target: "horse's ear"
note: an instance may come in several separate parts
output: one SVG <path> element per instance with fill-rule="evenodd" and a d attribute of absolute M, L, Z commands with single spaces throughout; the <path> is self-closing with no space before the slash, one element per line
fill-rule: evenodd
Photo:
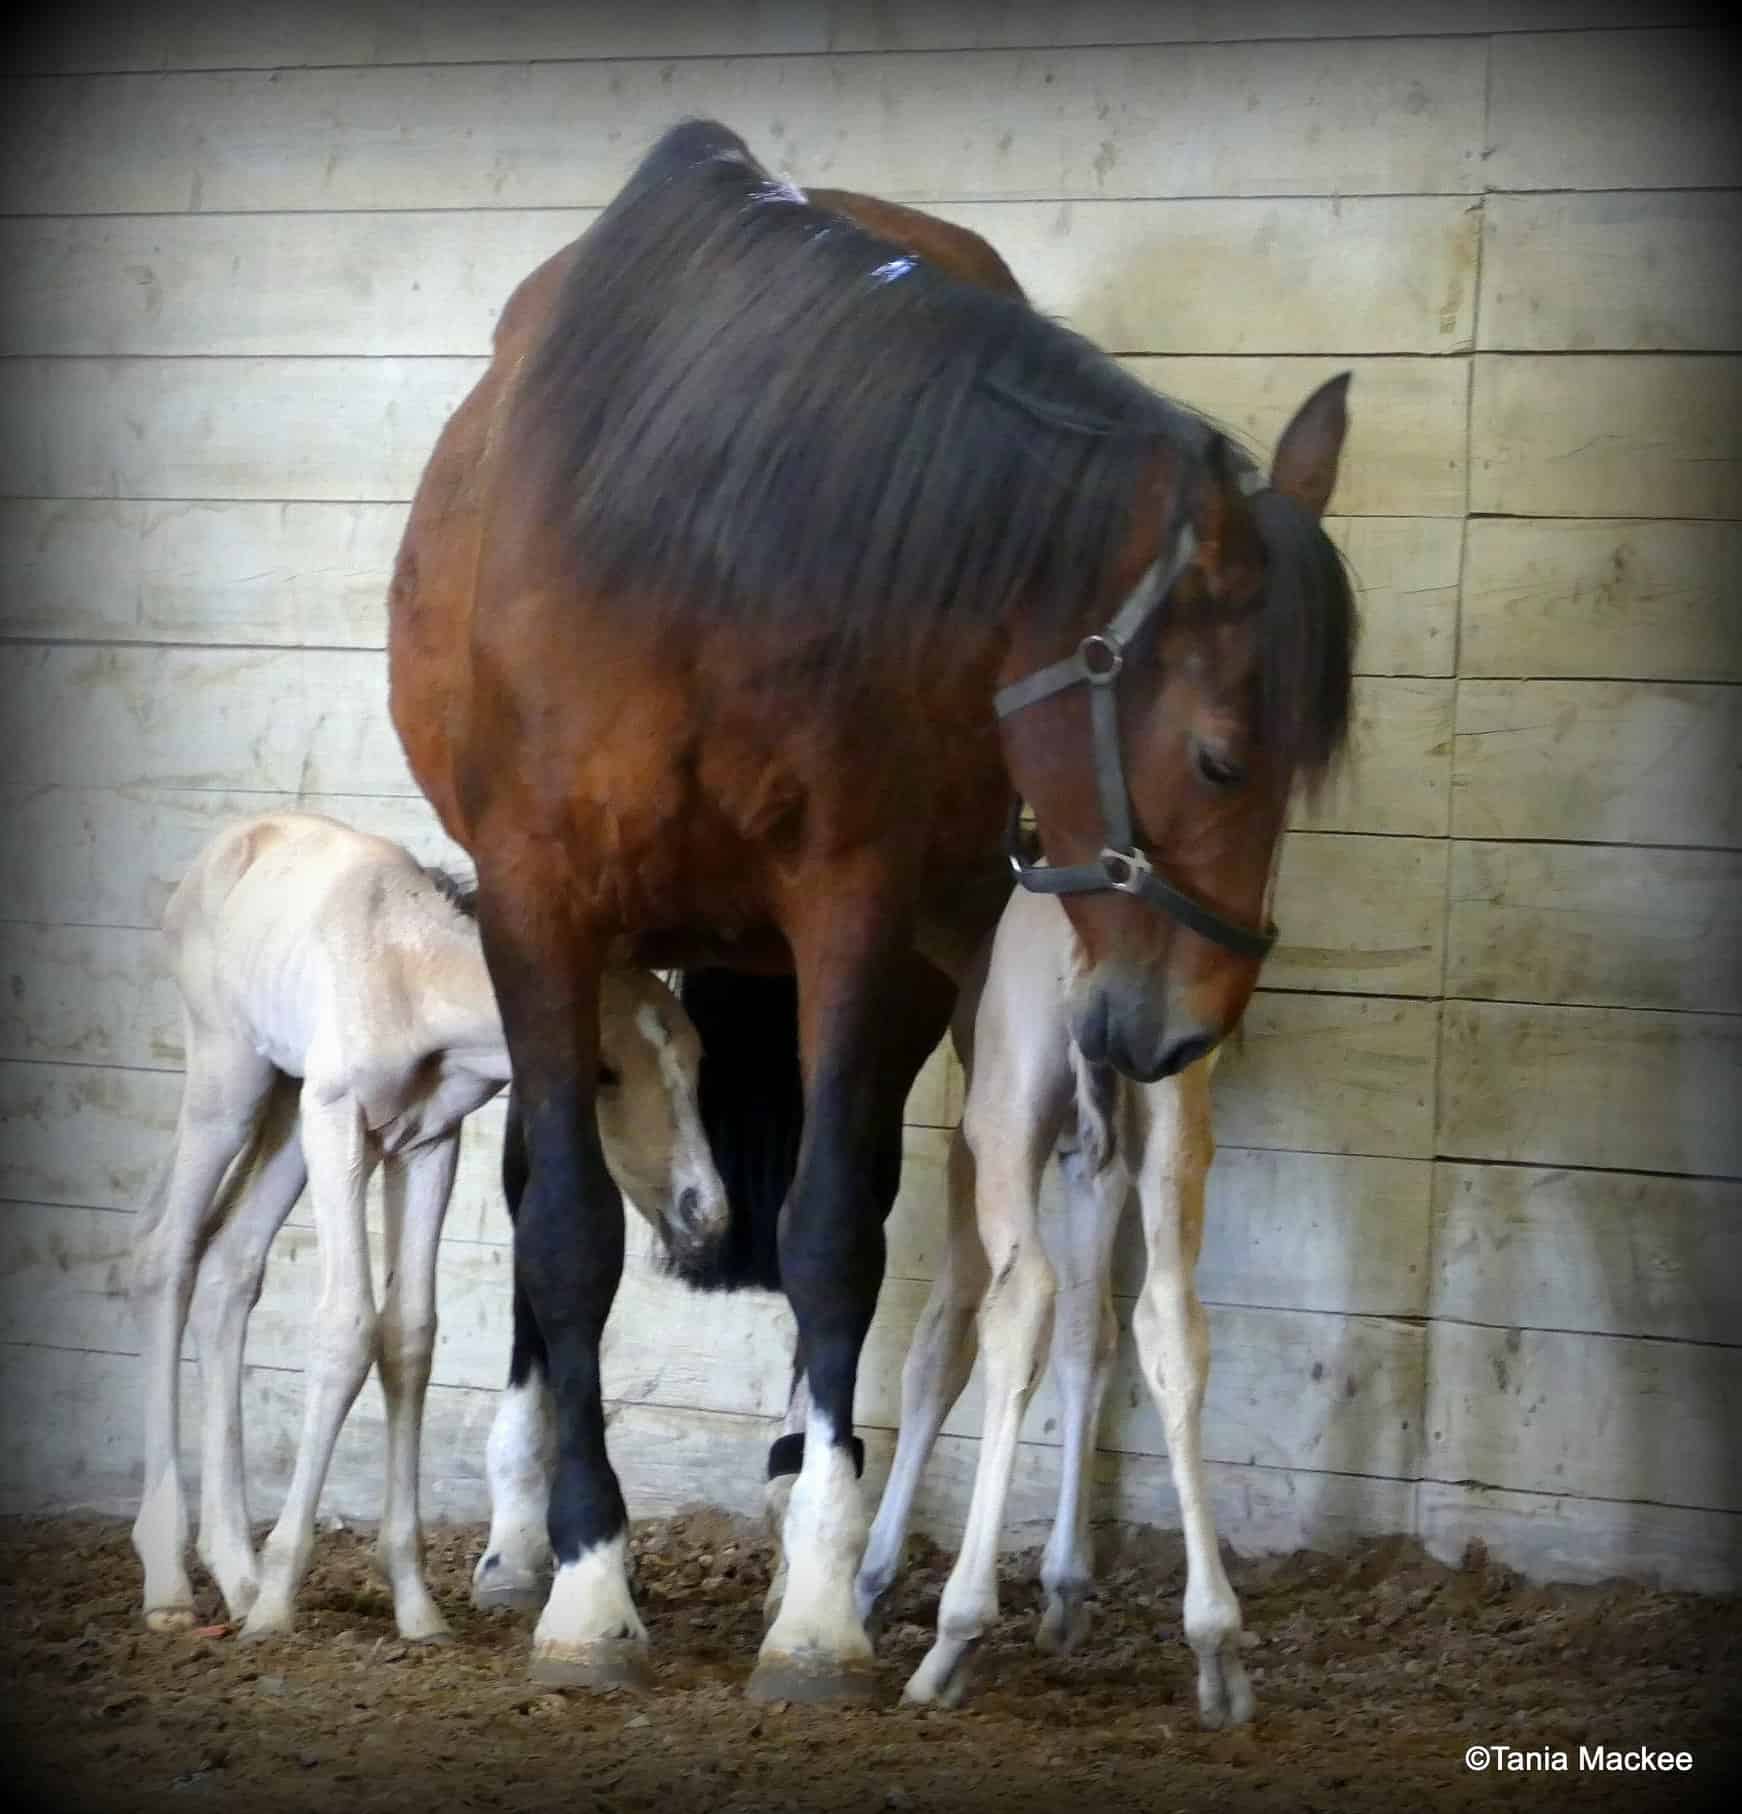
<path fill-rule="evenodd" d="M 1345 371 L 1322 385 L 1303 404 L 1282 434 L 1272 463 L 1271 486 L 1322 517 L 1335 487 L 1340 455 L 1348 425 L 1346 397 L 1352 374 Z"/>

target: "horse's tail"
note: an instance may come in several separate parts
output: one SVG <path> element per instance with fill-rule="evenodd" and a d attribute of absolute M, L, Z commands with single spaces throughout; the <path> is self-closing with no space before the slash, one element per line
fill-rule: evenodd
<path fill-rule="evenodd" d="M 676 1277 L 701 1290 L 779 1289 L 778 1218 L 796 1170 L 804 1110 L 799 1051 L 797 979 L 708 969 L 683 973 L 678 993 L 700 1036 L 699 1112 L 729 1201 L 731 1221 L 724 1238 L 705 1262 L 671 1265 Z"/>

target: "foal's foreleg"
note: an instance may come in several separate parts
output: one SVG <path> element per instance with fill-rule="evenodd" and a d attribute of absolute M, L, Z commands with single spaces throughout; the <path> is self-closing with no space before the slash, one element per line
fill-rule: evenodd
<path fill-rule="evenodd" d="M 247 1321 L 259 1297 L 271 1244 L 303 1189 L 307 1174 L 299 1133 L 296 1083 L 278 1078 L 247 1171 L 219 1229 L 202 1257 L 191 1312 L 202 1386 L 201 1508 L 196 1552 L 216 1582 L 232 1619 L 244 1619 L 258 1594 L 258 1578 L 245 1486 L 242 1398 Z"/>
<path fill-rule="evenodd" d="M 979 1122 L 971 1099 L 964 1127 L 976 1157 L 978 1226 L 991 1281 L 978 1312 L 985 1380 L 985 1411 L 974 1486 L 962 1546 L 940 1601 L 937 1638 L 906 1686 L 903 1697 L 911 1702 L 956 1705 L 966 1686 L 969 1662 L 984 1632 L 996 1618 L 998 1545 L 1023 1416 L 1037 1380 L 1053 1304 L 1054 1274 L 1038 1229 L 1038 1192 L 1045 1158 L 1053 1142 L 1054 1124 L 1013 1130 L 992 1115 Z M 1015 1142 L 990 1136 L 1017 1132 Z"/>
<path fill-rule="evenodd" d="M 1089 1623 L 1087 1596 L 1091 1582 L 1090 1501 L 1098 1422 L 1117 1348 L 1118 1326 L 1111 1295 L 1112 1248 L 1130 1185 L 1130 1172 L 1121 1154 L 1080 1144 L 1059 1155 L 1064 1202 L 1061 1215 L 1046 1232 L 1060 1282 L 1054 1313 L 1050 1361 L 1062 1419 L 1059 1504 L 1039 1572 L 1046 1601 L 1037 1641 L 1043 1650 L 1068 1653 L 1083 1638 Z M 1118 1138 L 1111 1117 L 1107 1127 Z"/>
<path fill-rule="evenodd" d="M 974 1215 L 974 1165 L 971 1151 L 959 1128 L 952 1140 L 949 1157 L 948 1230 L 943 1262 L 917 1325 L 903 1369 L 899 1434 L 894 1460 L 872 1527 L 854 1592 L 860 1616 L 868 1620 L 899 1571 L 912 1512 L 926 1466 L 942 1424 L 970 1379 L 976 1351 L 975 1318 L 989 1281 L 985 1253 Z"/>
<path fill-rule="evenodd" d="M 380 1371 L 387 1418 L 386 1490 L 376 1555 L 391 1587 L 399 1635 L 411 1641 L 441 1642 L 451 1635 L 431 1595 L 423 1574 L 419 1498 L 421 1428 L 437 1326 L 436 1273 L 439 1238 L 451 1194 L 459 1148 L 458 1131 L 389 1162 L 385 1169 L 384 1202 L 386 1275 L 380 1329 Z"/>
<path fill-rule="evenodd" d="M 1170 1465 L 1181 1506 L 1188 1570 L 1184 1612 L 1186 1636 L 1198 1658 L 1198 1696 L 1202 1721 L 1212 1727 L 1249 1721 L 1256 1704 L 1241 1654 L 1241 1609 L 1222 1565 L 1202 1456 L 1201 1413 L 1209 1365 L 1209 1330 L 1194 1278 L 1202 1234 L 1205 1179 L 1212 1155 L 1208 1067 L 1200 1064 L 1143 1093 L 1150 1126 L 1138 1179 L 1148 1252 L 1148 1272 L 1133 1321 L 1141 1367 L 1163 1414 Z"/>
<path fill-rule="evenodd" d="M 226 1172 L 247 1144 L 274 1072 L 250 1046 L 198 1025 L 185 1013 L 187 1072 L 172 1158 L 156 1201 L 145 1211 L 134 1251 L 130 1294 L 140 1333 L 144 1390 L 142 1499 L 131 1537 L 145 1571 L 144 1612 L 147 1625 L 157 1631 L 188 1630 L 195 1620 L 192 1586 L 186 1570 L 188 1516 L 179 1458 L 180 1352 L 201 1246 L 208 1230 L 215 1194 Z"/>
<path fill-rule="evenodd" d="M 377 1327 L 365 1223 L 365 1194 L 371 1162 L 362 1110 L 349 1092 L 330 1093 L 313 1080 L 305 1084 L 301 1104 L 304 1151 L 308 1164 L 321 1266 L 321 1285 L 312 1350 L 305 1376 L 305 1409 L 294 1472 L 282 1511 L 262 1551 L 259 1594 L 241 1632 L 247 1638 L 277 1635 L 292 1629 L 295 1600 L 312 1552 L 317 1506 L 337 1436 L 376 1355 Z"/>

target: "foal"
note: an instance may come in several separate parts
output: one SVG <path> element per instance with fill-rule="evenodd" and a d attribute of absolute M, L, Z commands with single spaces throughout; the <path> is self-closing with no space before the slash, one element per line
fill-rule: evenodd
<path fill-rule="evenodd" d="M 997 1545 L 1023 1415 L 1037 1378 L 1049 1322 L 1062 1411 L 1059 1506 L 1040 1572 L 1047 1599 L 1039 1641 L 1044 1649 L 1069 1650 L 1086 1630 L 1091 1563 L 1088 1492 L 1098 1420 L 1118 1337 L 1110 1280 L 1114 1234 L 1135 1177 L 1147 1246 L 1147 1271 L 1133 1323 L 1142 1370 L 1163 1414 L 1169 1459 L 1181 1505 L 1188 1564 L 1184 1630 L 1197 1657 L 1200 1716 L 1211 1727 L 1250 1720 L 1255 1702 L 1241 1656 L 1241 1613 L 1220 1558 L 1200 1446 L 1200 1420 L 1209 1360 L 1207 1323 L 1192 1281 L 1202 1235 L 1204 1181 L 1212 1156 L 1208 1059 L 1156 1084 L 1138 1085 L 1088 1063 L 1070 1037 L 1067 1002 L 1083 957 L 1058 903 L 1019 891 L 1000 920 L 971 1033 L 969 1095 L 949 1163 L 950 1234 L 943 1264 L 905 1362 L 898 1448 L 857 1581 L 857 1606 L 867 1618 L 895 1578 L 920 1477 L 942 1423 L 972 1372 L 976 1316 L 986 1360 L 985 1410 L 976 1479 L 962 1547 L 940 1602 L 937 1640 L 905 1688 L 906 1700 L 954 1705 L 964 1692 L 972 1652 L 997 1613 Z M 1043 1216 L 1039 1193 L 1044 1165 L 1056 1148 L 1064 1187 L 1062 1210 Z"/>
<path fill-rule="evenodd" d="M 173 896 L 163 919 L 184 1011 L 186 1079 L 173 1155 L 140 1222 L 132 1279 L 145 1368 L 144 1493 L 132 1540 L 145 1569 L 144 1616 L 152 1630 L 182 1630 L 194 1622 L 178 1439 L 179 1352 L 191 1301 L 205 1397 L 198 1553 L 249 1637 L 287 1631 L 312 1548 L 315 1511 L 337 1434 L 374 1359 L 387 1406 L 386 1495 L 377 1551 L 405 1639 L 440 1640 L 448 1629 L 422 1578 L 417 1500 L 421 1419 L 434 1345 L 437 1244 L 454 1177 L 462 1121 L 510 1080 L 507 1050 L 476 927 L 458 890 L 396 845 L 310 813 L 284 812 L 249 818 L 215 837 Z M 699 1045 L 681 1004 L 648 973 L 609 971 L 603 996 L 601 1126 L 605 1152 L 620 1186 L 678 1254 L 712 1242 L 727 1206 L 695 1103 Z M 257 1568 L 246 1509 L 241 1432 L 242 1361 L 247 1317 L 258 1298 L 269 1246 L 307 1182 L 310 1186 L 322 1264 L 301 1437 L 291 1487 Z M 379 1314 L 372 1291 L 364 1192 L 375 1164 L 383 1165 L 386 1275 Z"/>

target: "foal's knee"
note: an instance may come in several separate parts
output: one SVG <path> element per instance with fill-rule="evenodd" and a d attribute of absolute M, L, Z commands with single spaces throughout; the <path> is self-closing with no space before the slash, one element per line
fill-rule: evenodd
<path fill-rule="evenodd" d="M 380 1320 L 374 1307 L 364 1300 L 322 1307 L 318 1316 L 311 1370 L 332 1381 L 361 1380 L 377 1356 L 380 1332 Z"/>

